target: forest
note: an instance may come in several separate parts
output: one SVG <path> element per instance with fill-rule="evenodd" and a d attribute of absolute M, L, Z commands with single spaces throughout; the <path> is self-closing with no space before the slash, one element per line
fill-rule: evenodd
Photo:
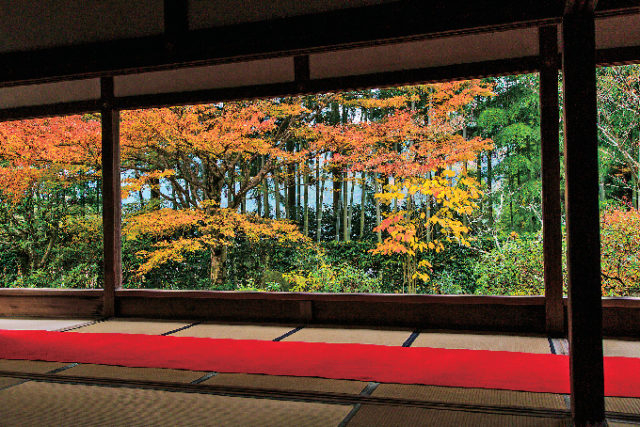
<path fill-rule="evenodd" d="M 123 285 L 128 288 L 329 292 L 512 295 L 543 295 L 541 176 L 538 75 L 532 74 L 433 84 L 121 112 L 122 255 Z M 99 288 L 102 284 L 101 144 L 99 114 L 0 122 L 0 287 Z M 598 113 L 601 223 L 602 291 L 604 296 L 640 296 L 640 65 L 598 68 Z"/>

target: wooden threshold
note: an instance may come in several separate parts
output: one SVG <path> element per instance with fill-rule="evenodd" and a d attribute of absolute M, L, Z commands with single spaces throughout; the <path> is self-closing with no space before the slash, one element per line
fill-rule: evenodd
<path fill-rule="evenodd" d="M 541 296 L 424 295 L 378 294 L 279 293 L 254 292 L 129 289 L 115 290 L 115 315 L 119 317 L 140 317 L 166 319 L 214 320 L 240 322 L 267 322 L 377 326 L 403 326 L 436 329 L 533 333 L 545 333 L 545 298 Z M 0 316 L 17 317 L 24 316 L 62 318 L 98 318 L 102 316 L 103 291 L 99 289 L 0 288 Z M 603 298 L 603 329 L 606 336 L 640 336 L 640 298 Z"/>

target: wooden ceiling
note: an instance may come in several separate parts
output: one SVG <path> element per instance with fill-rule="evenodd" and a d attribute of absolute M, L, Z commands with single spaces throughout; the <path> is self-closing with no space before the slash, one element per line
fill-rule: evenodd
<path fill-rule="evenodd" d="M 113 76 L 117 108 L 132 108 L 389 85 L 534 71 L 538 69 L 538 26 L 560 24 L 565 2 L 558 0 L 489 0 L 482 2 L 459 1 L 319 0 L 304 2 L 293 0 L 246 0 L 242 2 L 195 0 L 97 0 L 90 2 L 79 0 L 18 0 L 0 3 L 0 120 L 99 109 L 100 77 Z M 640 61 L 640 0 L 600 0 L 596 12 L 598 62 L 605 64 Z"/>

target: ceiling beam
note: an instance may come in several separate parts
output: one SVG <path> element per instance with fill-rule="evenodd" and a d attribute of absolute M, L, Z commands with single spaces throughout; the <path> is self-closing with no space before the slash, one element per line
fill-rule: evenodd
<path fill-rule="evenodd" d="M 369 6 L 274 20 L 187 31 L 185 19 L 188 15 L 185 2 L 181 0 L 165 0 L 166 34 L 139 38 L 0 54 L 0 86 L 4 86 L 69 78 L 102 76 L 194 65 L 232 62 L 257 58 L 300 55 L 305 53 L 357 46 L 367 46 L 388 42 L 487 31 L 534 25 L 551 21 L 557 22 L 562 14 L 562 5 L 556 0 L 523 0 L 517 3 L 510 0 L 489 0 L 482 2 L 455 0 L 444 2 L 399 1 Z M 181 35 L 181 43 L 175 46 L 166 41 Z"/>

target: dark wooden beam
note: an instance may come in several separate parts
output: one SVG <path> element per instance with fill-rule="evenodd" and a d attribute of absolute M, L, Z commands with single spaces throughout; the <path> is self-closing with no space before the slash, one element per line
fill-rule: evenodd
<path fill-rule="evenodd" d="M 242 99 L 255 99 L 268 97 L 329 92 L 412 84 L 441 82 L 513 74 L 533 72 L 538 70 L 539 56 L 528 57 L 427 68 L 375 73 L 342 77 L 296 81 L 292 82 L 230 88 L 212 89 L 185 92 L 119 97 L 114 100 L 119 109 L 145 108 L 215 102 Z"/>
<path fill-rule="evenodd" d="M 299 91 L 303 92 L 306 84 L 310 81 L 310 64 L 308 55 L 302 55 L 294 57 L 294 79 L 297 85 Z"/>
<path fill-rule="evenodd" d="M 104 277 L 103 316 L 108 317 L 115 315 L 115 291 L 121 287 L 122 276 L 121 265 L 121 198 L 120 163 L 119 111 L 114 109 L 113 104 L 114 97 L 113 92 L 113 78 L 106 77 L 101 79 L 101 105 L 102 141 L 102 168 L 103 190 L 103 228 L 104 250 Z"/>
<path fill-rule="evenodd" d="M 0 316 L 15 317 L 79 318 L 96 318 L 102 315 L 103 291 L 99 289 L 91 290 L 47 289 L 39 289 L 29 288 L 25 289 L 15 288 L 0 289 Z"/>
<path fill-rule="evenodd" d="M 453 0 L 437 3 L 408 1 L 392 2 L 307 15 L 184 32 L 181 43 L 174 49 L 167 45 L 167 38 L 183 33 L 186 9 L 180 0 L 166 0 L 166 34 L 138 38 L 0 54 L 0 86 L 35 81 L 47 81 L 73 76 L 98 76 L 157 69 L 166 69 L 197 64 L 233 62 L 257 58 L 291 56 L 355 46 L 370 46 L 388 42 L 474 33 L 480 31 L 495 31 L 532 26 L 551 21 L 558 22 L 562 14 L 562 5 L 556 0 L 522 0 L 516 3 L 509 0 L 489 0 L 482 2 L 469 2 L 465 0 Z"/>
<path fill-rule="evenodd" d="M 524 57 L 518 58 L 447 66 L 331 78 L 306 81 L 302 78 L 297 82 L 184 92 L 133 96 L 115 98 L 116 105 L 122 109 L 145 108 L 213 102 L 231 100 L 315 93 L 396 85 L 425 83 L 534 72 L 540 69 L 538 57 Z M 5 109 L 0 109 L 0 121 L 34 118 L 68 114 L 79 114 L 100 110 L 100 101 L 96 100 L 21 107 Z M 621 48 L 601 49 L 596 53 L 598 66 L 622 65 L 636 63 L 640 63 L 640 45 Z M 303 62 L 299 62 L 299 76 L 304 76 Z"/>
<path fill-rule="evenodd" d="M 565 0 L 565 9 L 564 14 L 566 15 L 570 14 L 583 13 L 593 13 L 595 9 L 598 2 L 597 0 Z"/>
<path fill-rule="evenodd" d="M 456 0 L 434 4 L 430 2 L 400 1 L 314 14 L 199 30 L 188 30 L 187 0 L 164 0 L 165 32 L 160 35 L 5 53 L 0 53 L 0 86 L 84 77 L 97 77 L 124 73 L 176 68 L 190 65 L 235 62 L 258 58 L 290 56 L 354 46 L 370 46 L 388 42 L 474 33 L 481 31 L 495 31 L 548 24 L 559 23 L 563 12 L 563 2 L 556 0 L 526 0 L 515 2 L 508 0 L 490 0 L 479 2 Z M 611 14 L 638 13 L 637 0 L 603 0 L 595 12 L 603 16 Z"/>
<path fill-rule="evenodd" d="M 115 292 L 116 306 L 120 308 L 117 315 L 162 317 L 168 319 L 221 319 L 241 322 L 253 319 L 258 322 L 285 321 L 306 324 L 320 324 L 396 326 L 415 327 L 420 324 L 443 329 L 461 329 L 475 331 L 508 330 L 523 333 L 543 333 L 545 326 L 543 297 L 515 297 L 459 295 L 338 294 L 258 292 L 182 291 L 139 289 L 122 289 Z M 0 288 L 0 316 L 19 316 L 64 318 L 75 317 L 102 317 L 103 290 L 16 288 Z M 640 336 L 640 298 L 603 298 L 603 331 L 606 336 L 632 338 Z M 255 310 L 261 316 L 255 316 L 251 310 Z"/>
<path fill-rule="evenodd" d="M 188 0 L 164 0 L 164 23 L 165 35 L 169 38 L 178 38 L 184 36 L 188 31 Z"/>
<path fill-rule="evenodd" d="M 559 132 L 558 69 L 559 65 L 557 31 L 557 25 L 543 27 L 539 28 L 540 60 L 540 118 L 542 159 L 542 212 L 543 234 L 544 270 L 546 317 L 546 327 L 547 333 L 553 336 L 559 336 L 564 333 L 563 285 L 562 266 L 562 234 L 561 230 Z"/>
<path fill-rule="evenodd" d="M 43 117 L 76 114 L 99 111 L 101 103 L 97 100 L 93 101 L 81 101 L 60 103 L 21 107 L 6 109 L 0 109 L 0 121 L 15 120 L 20 120 Z"/>
<path fill-rule="evenodd" d="M 598 186 L 598 159 L 595 42 L 594 13 L 581 9 L 577 12 L 565 15 L 563 19 L 563 65 L 565 186 L 566 211 L 568 288 L 568 331 L 570 347 L 571 397 L 572 412 L 576 425 L 601 425 L 604 421 L 604 391 L 600 252 Z"/>
<path fill-rule="evenodd" d="M 174 55 L 178 50 L 183 48 L 182 45 L 188 33 L 188 0 L 164 0 L 164 26 L 166 42 L 166 49 Z"/>
<path fill-rule="evenodd" d="M 116 293 L 116 311 L 119 316 L 174 319 L 193 319 L 244 322 L 281 322 L 290 323 L 381 326 L 435 329 L 501 331 L 528 333 L 544 333 L 544 299 L 540 297 L 516 297 L 440 296 L 420 295 L 415 296 L 393 295 L 268 293 L 208 292 L 132 290 L 121 290 Z"/>

